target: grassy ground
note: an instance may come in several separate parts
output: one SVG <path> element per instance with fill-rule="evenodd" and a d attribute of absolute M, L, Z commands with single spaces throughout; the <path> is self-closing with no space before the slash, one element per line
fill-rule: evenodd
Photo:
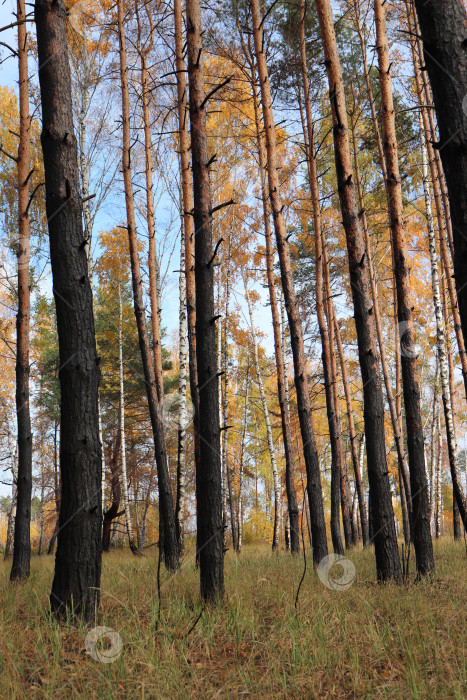
<path fill-rule="evenodd" d="M 190 552 L 180 573 L 170 578 L 162 571 L 162 608 L 159 626 L 157 622 L 156 551 L 149 549 L 146 557 L 138 560 L 128 553 L 114 552 L 104 558 L 100 625 L 114 628 L 124 644 L 120 655 L 113 663 L 98 662 L 85 652 L 84 642 L 88 629 L 65 625 L 60 627 L 48 617 L 47 608 L 54 559 L 34 557 L 31 578 L 25 585 L 11 586 L 8 582 L 9 564 L 0 565 L 0 697 L 7 698 L 236 698 L 243 697 L 306 698 L 327 697 L 350 698 L 467 698 L 467 563 L 465 546 L 445 540 L 435 544 L 437 570 L 435 582 L 400 586 L 376 584 L 372 551 L 353 550 L 349 556 L 356 566 L 355 582 L 347 591 L 328 590 L 309 566 L 296 611 L 293 604 L 304 561 L 284 554 L 272 556 L 267 547 L 247 547 L 237 559 L 230 551 L 226 558 L 226 598 L 223 606 L 205 610 L 193 630 L 186 636 L 201 611 L 197 575 Z"/>

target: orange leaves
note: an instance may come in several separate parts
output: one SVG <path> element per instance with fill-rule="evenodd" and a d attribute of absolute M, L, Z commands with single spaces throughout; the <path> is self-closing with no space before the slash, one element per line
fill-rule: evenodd
<path fill-rule="evenodd" d="M 126 228 L 122 226 L 118 226 L 106 231 L 99 232 L 99 245 L 103 251 L 96 264 L 96 273 L 101 284 L 105 284 L 116 287 L 120 284 L 125 285 L 129 280 L 130 260 L 128 242 L 128 236 Z M 143 245 L 140 241 L 139 246 L 140 251 L 144 249 Z"/>

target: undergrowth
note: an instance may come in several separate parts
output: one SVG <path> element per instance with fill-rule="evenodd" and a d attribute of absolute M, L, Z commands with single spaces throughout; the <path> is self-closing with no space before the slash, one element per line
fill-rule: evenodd
<path fill-rule="evenodd" d="M 203 608 L 199 595 L 199 583 L 192 550 L 187 552 L 181 572 L 172 576 L 162 570 L 160 615 L 156 582 L 157 552 L 150 548 L 145 558 L 135 558 L 128 552 L 116 551 L 104 556 L 99 625 L 114 629 L 124 646 L 114 663 L 101 663 L 86 652 L 85 643 L 88 627 L 57 624 L 48 614 L 48 599 L 53 571 L 53 557 L 34 557 L 29 582 L 12 585 L 8 582 L 10 564 L 0 565 L 0 696 L 6 698 L 241 698 L 315 698 L 320 697 L 357 698 L 465 698 L 467 694 L 467 648 L 466 637 L 467 563 L 465 545 L 446 540 L 435 543 L 436 571 L 435 581 L 414 583 L 413 571 L 407 585 L 376 584 L 373 551 L 353 550 L 348 553 L 356 568 L 355 580 L 348 590 L 337 591 L 326 588 L 313 570 L 308 552 L 308 569 L 295 610 L 295 595 L 303 570 L 303 559 L 283 553 L 274 556 L 266 546 L 249 546 L 237 557 L 229 551 L 225 563 L 226 596 L 223 605 Z M 100 652 L 106 654 L 105 639 Z"/>

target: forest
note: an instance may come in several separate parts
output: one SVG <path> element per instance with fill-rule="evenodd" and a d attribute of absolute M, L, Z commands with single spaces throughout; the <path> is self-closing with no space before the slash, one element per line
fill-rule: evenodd
<path fill-rule="evenodd" d="M 0 694 L 6 698 L 376 698 L 463 698 L 467 696 L 467 90 L 467 6 L 465 0 L 267 0 L 4 0 L 0 9 Z"/>

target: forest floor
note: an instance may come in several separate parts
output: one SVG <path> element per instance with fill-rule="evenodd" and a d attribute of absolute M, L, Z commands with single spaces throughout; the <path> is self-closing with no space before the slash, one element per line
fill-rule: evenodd
<path fill-rule="evenodd" d="M 128 552 L 116 551 L 104 557 L 100 625 L 113 629 L 119 635 L 94 647 L 104 661 L 96 660 L 85 651 L 86 628 L 57 624 L 48 616 L 48 599 L 53 571 L 53 557 L 34 557 L 29 582 L 13 586 L 8 583 L 9 563 L 0 564 L 0 697 L 7 698 L 266 698 L 467 698 L 467 563 L 465 542 L 455 544 L 447 539 L 435 543 L 436 575 L 434 582 L 411 583 L 401 586 L 376 584 L 373 552 L 356 549 L 348 554 L 357 571 L 352 585 L 346 591 L 326 588 L 312 569 L 309 550 L 307 571 L 295 610 L 296 591 L 303 572 L 303 557 L 292 558 L 285 553 L 273 556 L 266 546 L 246 546 L 239 558 L 229 551 L 225 564 L 226 593 L 224 605 L 203 610 L 200 603 L 198 575 L 189 549 L 181 571 L 173 577 L 161 568 L 161 615 L 158 623 L 157 551 L 148 548 L 145 558 L 135 558 Z M 117 659 L 111 663 L 103 656 L 116 652 Z"/>

